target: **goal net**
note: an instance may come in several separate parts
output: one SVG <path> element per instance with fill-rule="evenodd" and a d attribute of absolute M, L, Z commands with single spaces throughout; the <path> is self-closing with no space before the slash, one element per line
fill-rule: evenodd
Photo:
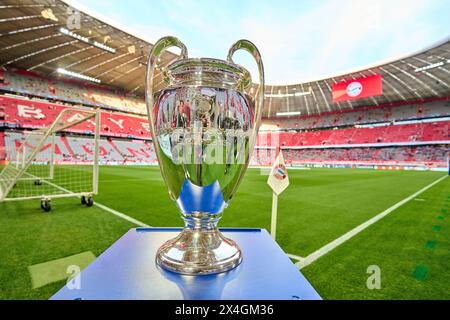
<path fill-rule="evenodd" d="M 98 168 L 100 113 L 96 111 L 76 108 L 72 108 L 63 110 L 54 122 L 49 127 L 31 131 L 8 131 L 4 132 L 6 160 L 3 169 L 0 174 L 0 201 L 8 201 L 32 199 L 48 199 L 73 196 L 91 196 L 98 193 Z M 81 145 L 84 150 L 79 150 Z"/>

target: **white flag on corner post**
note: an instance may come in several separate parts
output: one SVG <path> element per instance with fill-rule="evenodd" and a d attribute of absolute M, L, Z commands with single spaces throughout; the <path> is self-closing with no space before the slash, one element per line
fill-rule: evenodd
<path fill-rule="evenodd" d="M 276 160 L 273 166 L 267 182 L 268 184 L 276 195 L 280 195 L 289 185 L 289 179 L 283 156 L 282 151 L 280 151 Z"/>
<path fill-rule="evenodd" d="M 271 170 L 267 183 L 272 188 L 273 192 L 272 207 L 271 230 L 271 234 L 274 240 L 276 237 L 277 213 L 278 201 L 278 197 L 289 185 L 289 180 L 287 170 L 285 164 L 283 155 L 281 149 Z"/>

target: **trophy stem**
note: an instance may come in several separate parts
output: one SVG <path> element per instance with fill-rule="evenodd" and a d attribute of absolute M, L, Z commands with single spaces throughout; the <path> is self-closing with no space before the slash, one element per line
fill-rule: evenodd
<path fill-rule="evenodd" d="M 235 242 L 223 236 L 217 227 L 218 222 L 221 218 L 221 214 L 215 215 L 211 215 L 197 212 L 189 215 L 183 215 L 185 226 L 182 232 L 175 238 L 168 241 L 159 248 L 156 258 L 156 262 L 164 269 L 174 272 L 187 275 L 203 275 L 220 273 L 228 271 L 238 266 L 242 260 L 242 255 L 240 249 Z"/>

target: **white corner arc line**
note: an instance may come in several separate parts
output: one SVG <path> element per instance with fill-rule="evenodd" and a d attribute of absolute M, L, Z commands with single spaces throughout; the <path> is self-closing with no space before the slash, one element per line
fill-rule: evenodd
<path fill-rule="evenodd" d="M 448 177 L 447 175 L 440 178 L 399 202 L 382 212 L 336 239 L 314 252 L 309 255 L 305 258 L 300 260 L 296 265 L 301 269 L 309 265 L 324 255 L 331 251 L 345 242 L 368 227 L 381 219 L 390 213 L 416 197 L 429 189 L 443 180 Z"/>
<path fill-rule="evenodd" d="M 100 203 L 94 201 L 94 206 L 98 207 L 119 217 L 132 223 L 141 227 L 152 227 L 140 221 L 120 212 L 110 208 Z M 65 192 L 69 193 L 73 193 L 73 192 L 69 190 L 64 188 L 44 179 L 41 181 Z M 27 173 L 29 175 L 33 177 L 37 178 L 39 178 L 31 174 Z"/>

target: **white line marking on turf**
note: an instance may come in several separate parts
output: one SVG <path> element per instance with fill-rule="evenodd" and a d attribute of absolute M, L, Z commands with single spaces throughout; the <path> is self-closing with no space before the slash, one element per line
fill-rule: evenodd
<path fill-rule="evenodd" d="M 127 215 L 115 210 L 95 201 L 94 200 L 94 205 L 99 208 L 111 213 L 117 216 L 141 227 L 152 227 L 138 220 L 128 216 Z M 41 180 L 41 181 L 50 185 L 58 189 L 67 193 L 73 193 L 73 192 L 69 190 L 55 184 L 49 181 L 45 180 Z M 31 174 L 27 173 L 29 175 L 37 179 L 39 179 L 39 178 Z"/>
<path fill-rule="evenodd" d="M 360 225 L 351 230 L 340 237 L 329 243 L 306 257 L 307 258 L 302 259 L 296 264 L 299 269 L 301 269 L 309 265 L 324 255 L 331 251 L 345 242 L 368 227 L 381 219 L 390 213 L 411 200 L 418 196 L 443 180 L 449 176 L 446 175 L 433 182 L 410 196 L 404 199 L 382 212 Z"/>
<path fill-rule="evenodd" d="M 122 213 L 108 207 L 100 203 L 96 202 L 94 202 L 94 205 L 117 216 L 135 224 L 141 227 L 152 227 L 140 221 L 126 215 Z"/>
<path fill-rule="evenodd" d="M 417 198 L 413 200 L 418 201 L 423 202 L 427 200 L 424 199 Z"/>
<path fill-rule="evenodd" d="M 131 178 L 129 179 L 116 179 L 106 180 L 102 180 L 102 183 L 118 182 L 122 182 L 127 181 L 133 182 L 150 181 L 162 181 L 161 179 L 157 178 Z"/>
<path fill-rule="evenodd" d="M 305 258 L 296 255 L 290 254 L 286 254 L 289 258 L 300 261 L 301 261 Z"/>

